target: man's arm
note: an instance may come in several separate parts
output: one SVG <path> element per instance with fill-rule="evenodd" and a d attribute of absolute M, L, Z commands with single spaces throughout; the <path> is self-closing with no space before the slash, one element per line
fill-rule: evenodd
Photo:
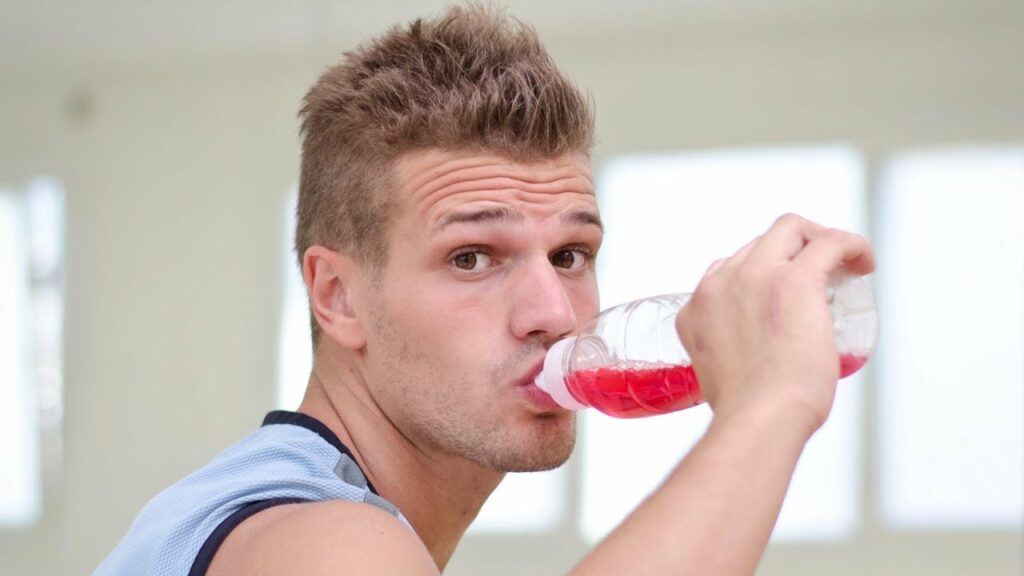
<path fill-rule="evenodd" d="M 671 574 L 748 575 L 753 573 L 770 536 L 789 482 L 807 435 L 806 425 L 787 418 L 784 410 L 768 408 L 736 415 L 730 423 L 716 417 L 705 435 L 659 489 L 639 507 L 580 564 L 576 573 L 589 575 L 610 574 L 650 575 Z"/>
<path fill-rule="evenodd" d="M 839 363 L 825 295 L 831 273 L 841 266 L 856 274 L 868 273 L 875 267 L 870 247 L 863 237 L 821 227 L 799 217 L 787 215 L 732 257 L 714 264 L 676 321 L 681 340 L 691 356 L 704 393 L 715 414 L 707 433 L 663 485 L 579 565 L 577 574 L 671 574 L 752 575 L 768 541 L 798 459 L 807 440 L 825 421 L 833 403 Z"/>
<path fill-rule="evenodd" d="M 256 514 L 243 522 L 231 532 L 215 555 L 207 574 L 211 576 L 245 575 L 264 576 L 363 574 L 388 574 L 418 576 L 437 576 L 439 572 L 431 556 L 415 533 L 388 512 L 367 504 L 343 501 L 318 502 L 277 506 Z"/>

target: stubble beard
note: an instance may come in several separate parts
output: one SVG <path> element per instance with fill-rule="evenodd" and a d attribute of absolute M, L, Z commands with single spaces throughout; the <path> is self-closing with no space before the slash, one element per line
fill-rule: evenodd
<path fill-rule="evenodd" d="M 502 414 L 497 402 L 503 393 L 514 394 L 514 390 L 500 391 L 497 387 L 510 380 L 511 368 L 497 368 L 487 383 L 495 388 L 495 408 L 489 409 L 467 405 L 464 392 L 478 387 L 479 383 L 457 367 L 444 366 L 439 360 L 417 348 L 395 329 L 382 302 L 372 320 L 377 332 L 381 358 L 385 358 L 386 366 L 378 365 L 380 402 L 388 417 L 404 436 L 424 452 L 444 454 L 464 459 L 486 468 L 502 472 L 527 472 L 551 470 L 564 464 L 572 453 L 576 435 L 575 413 L 539 414 Z M 509 366 L 522 363 L 508 362 Z"/>

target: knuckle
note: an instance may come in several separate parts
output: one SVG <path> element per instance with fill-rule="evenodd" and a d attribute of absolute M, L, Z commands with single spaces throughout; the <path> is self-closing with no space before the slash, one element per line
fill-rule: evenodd
<path fill-rule="evenodd" d="M 698 284 L 691 298 L 691 305 L 698 307 L 702 306 L 709 298 L 709 294 L 716 292 L 719 282 L 715 276 L 708 276 L 706 275 Z"/>
<path fill-rule="evenodd" d="M 675 317 L 675 327 L 681 343 L 690 354 L 705 349 L 706 336 L 701 337 L 708 328 L 708 322 L 715 317 L 712 305 L 708 303 L 707 292 L 698 289 L 687 303 Z"/>
<path fill-rule="evenodd" d="M 675 327 L 681 342 L 685 348 L 689 349 L 692 342 L 692 334 L 689 328 L 692 322 L 689 318 L 690 312 L 687 305 L 676 315 L 675 322 Z"/>
<path fill-rule="evenodd" d="M 851 234 L 836 228 L 828 228 L 823 231 L 823 236 L 830 241 L 837 243 L 844 243 L 851 239 Z"/>
<path fill-rule="evenodd" d="M 779 216 L 775 221 L 775 225 L 782 226 L 787 226 L 796 224 L 803 221 L 804 219 L 796 214 L 791 212 L 787 212 Z"/>
<path fill-rule="evenodd" d="M 715 260 L 710 264 L 705 273 L 705 276 L 710 276 L 717 272 L 728 260 L 724 258 L 720 258 Z"/>
<path fill-rule="evenodd" d="M 700 282 L 695 290 L 687 307 L 690 309 L 689 315 L 699 314 L 706 309 L 714 307 L 716 302 L 722 297 L 722 289 L 723 283 L 722 279 L 716 276 L 706 277 Z"/>
<path fill-rule="evenodd" d="M 849 240 L 856 245 L 859 249 L 865 250 L 870 247 L 870 243 L 868 239 L 864 236 L 860 234 L 856 233 L 848 233 Z"/>

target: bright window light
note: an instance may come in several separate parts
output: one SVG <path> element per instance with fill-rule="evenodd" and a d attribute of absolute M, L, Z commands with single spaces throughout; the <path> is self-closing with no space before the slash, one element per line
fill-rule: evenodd
<path fill-rule="evenodd" d="M 30 250 L 26 218 L 27 210 L 21 196 L 13 191 L 0 189 L 0 423 L 0 526 L 26 526 L 38 519 L 40 509 L 38 407 L 34 393 L 32 369 Z"/>
<path fill-rule="evenodd" d="M 882 513 L 892 525 L 902 528 L 1021 528 L 1024 481 L 1024 257 L 1024 148 L 995 150 L 973 149 L 905 154 L 894 159 L 888 167 L 879 209 L 881 230 L 879 285 L 879 304 L 884 330 L 880 342 L 878 372 Z"/>
<path fill-rule="evenodd" d="M 468 532 L 472 534 L 477 533 L 512 533 L 535 532 L 549 530 L 555 527 L 561 522 L 564 512 L 566 475 L 564 467 L 548 472 L 522 473 L 508 474 L 499 487 L 486 502 Z"/>
<path fill-rule="evenodd" d="M 64 315 L 64 233 L 65 226 L 64 191 L 60 182 L 50 177 L 36 177 L 22 189 L 27 211 L 30 248 L 32 307 L 33 380 L 37 397 L 41 431 L 49 446 L 45 452 L 44 469 L 59 469 L 61 465 L 63 410 L 63 337 Z"/>
<path fill-rule="evenodd" d="M 312 353 L 310 335 L 309 310 L 305 287 L 297 262 L 294 250 L 294 238 L 296 218 L 297 189 L 293 188 L 286 201 L 284 217 L 284 244 L 282 248 L 283 296 L 279 345 L 277 403 L 278 409 L 296 410 L 301 402 L 307 385 L 312 366 Z"/>
<path fill-rule="evenodd" d="M 787 212 L 797 213 L 823 224 L 864 233 L 863 216 L 864 193 L 862 160 L 850 149 L 838 146 L 806 148 L 747 150 L 621 158 L 609 164 L 599 180 L 599 199 L 607 235 L 599 266 L 602 308 L 653 294 L 692 291 L 712 260 L 729 255 L 769 227 L 776 217 Z M 585 416 L 581 531 L 593 542 L 604 536 L 653 490 L 697 440 L 710 420 L 710 410 L 700 407 L 676 414 L 639 420 L 617 420 L 589 410 Z M 856 376 L 841 381 L 831 418 L 806 446 L 773 536 L 775 540 L 837 539 L 848 535 L 857 527 L 859 506 L 860 420 L 860 378 Z"/>

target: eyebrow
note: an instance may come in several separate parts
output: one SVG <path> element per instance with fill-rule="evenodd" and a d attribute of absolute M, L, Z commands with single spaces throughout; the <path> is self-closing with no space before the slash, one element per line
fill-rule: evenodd
<path fill-rule="evenodd" d="M 447 215 L 441 221 L 437 229 L 442 231 L 451 224 L 466 223 L 476 224 L 477 223 L 496 222 L 516 224 L 522 223 L 525 219 L 523 215 L 506 208 L 495 208 L 466 212 L 458 212 Z"/>
<path fill-rule="evenodd" d="M 603 223 L 597 213 L 586 210 L 578 210 L 573 212 L 563 215 L 562 220 L 567 223 L 572 223 L 584 225 L 593 225 L 597 227 L 603 232 L 604 228 Z"/>
<path fill-rule="evenodd" d="M 507 208 L 495 208 L 466 212 L 458 212 L 447 215 L 439 223 L 437 230 L 442 231 L 451 224 L 467 223 L 472 224 L 495 222 L 513 224 L 520 224 L 525 221 L 525 217 L 520 213 Z M 562 215 L 561 220 L 565 223 L 569 224 L 592 225 L 597 226 L 603 233 L 604 229 L 602 221 L 596 213 L 586 210 L 576 210 Z"/>

